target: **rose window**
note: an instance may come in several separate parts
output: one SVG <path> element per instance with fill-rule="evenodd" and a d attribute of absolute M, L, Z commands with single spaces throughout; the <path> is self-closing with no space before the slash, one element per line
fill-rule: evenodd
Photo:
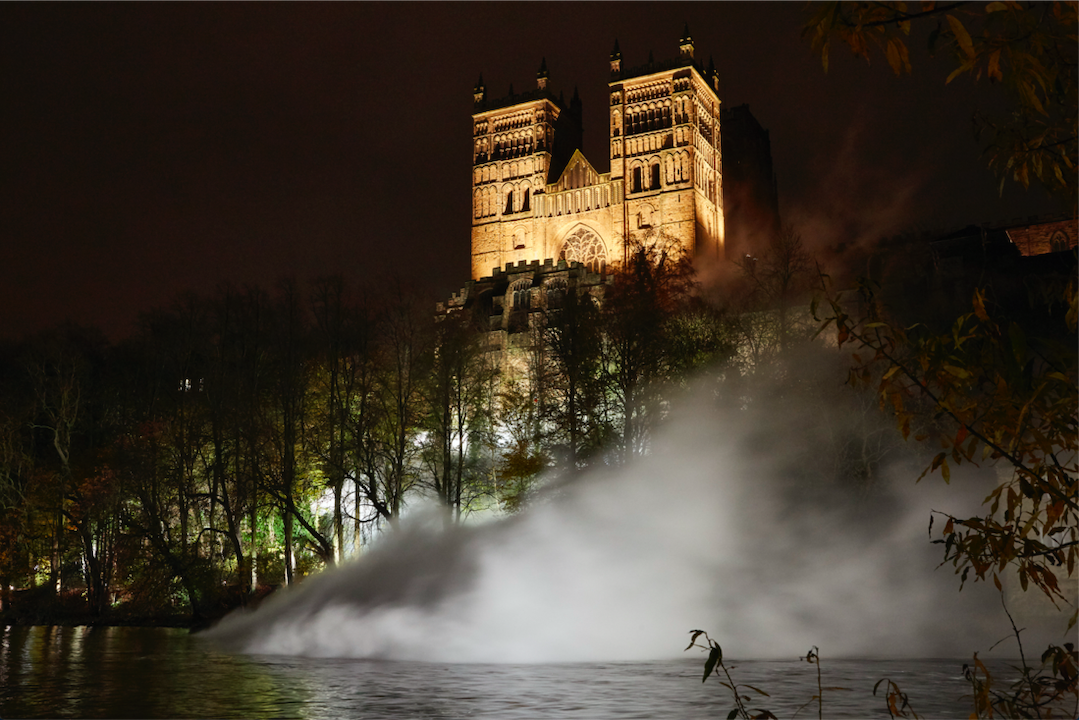
<path fill-rule="evenodd" d="M 586 266 L 590 272 L 600 273 L 605 271 L 607 258 L 605 246 L 600 238 L 591 230 L 582 226 L 566 237 L 559 259 L 569 262 L 579 262 Z"/>

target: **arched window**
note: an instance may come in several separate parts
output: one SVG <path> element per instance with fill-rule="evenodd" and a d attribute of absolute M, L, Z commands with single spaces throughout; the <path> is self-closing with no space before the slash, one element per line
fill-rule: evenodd
<path fill-rule="evenodd" d="M 530 196 L 529 189 L 526 187 L 523 191 L 523 197 L 522 202 L 521 211 L 530 211 Z"/>
<path fill-rule="evenodd" d="M 605 247 L 598 235 L 588 227 L 581 225 L 566 238 L 558 259 L 570 262 L 579 262 L 585 265 L 591 272 L 600 273 L 605 272 L 607 256 Z"/>
<path fill-rule="evenodd" d="M 1067 236 L 1063 231 L 1058 230 L 1050 237 L 1050 252 L 1054 253 L 1067 251 L 1070 246 Z"/>
<path fill-rule="evenodd" d="M 660 187 L 660 166 L 658 161 L 651 163 L 650 170 L 650 189 L 656 189 Z"/>
<path fill-rule="evenodd" d="M 635 166 L 632 171 L 632 192 L 642 192 L 642 168 L 639 166 Z"/>
<path fill-rule="evenodd" d="M 513 199 L 513 192 L 511 188 L 506 194 L 506 202 L 505 207 L 504 214 L 511 214 L 514 212 Z"/>
<path fill-rule="evenodd" d="M 565 279 L 558 278 L 551 281 L 545 286 L 547 302 L 548 309 L 558 309 L 562 307 L 568 287 Z"/>
<path fill-rule="evenodd" d="M 527 310 L 530 308 L 531 294 L 531 279 L 528 278 L 516 281 L 510 285 L 507 293 L 512 303 L 511 307 L 513 311 L 522 310 Z"/>

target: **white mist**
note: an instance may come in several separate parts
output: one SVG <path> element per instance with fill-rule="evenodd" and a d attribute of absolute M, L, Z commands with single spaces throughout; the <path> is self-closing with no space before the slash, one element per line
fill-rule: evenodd
<path fill-rule="evenodd" d="M 890 489 L 877 488 L 872 502 L 847 489 L 802 487 L 792 480 L 790 448 L 813 447 L 824 427 L 855 421 L 781 393 L 757 403 L 759 409 L 722 409 L 710 392 L 698 387 L 696 400 L 682 403 L 658 435 L 652 455 L 618 472 L 594 473 L 554 491 L 519 516 L 500 522 L 443 531 L 437 518 L 420 513 L 364 557 L 272 597 L 255 614 L 230 616 L 208 635 L 247 652 L 465 662 L 533 662 L 652 659 L 681 655 L 691 629 L 704 628 L 734 657 L 798 657 L 814 644 L 830 657 L 967 656 L 1008 634 L 1009 628 L 994 594 L 981 583 L 962 590 L 950 567 L 933 570 L 942 557 L 925 533 L 930 509 L 971 513 L 986 491 L 985 479 L 954 473 L 950 488 L 934 477 L 913 485 L 919 469 L 895 468 Z"/>

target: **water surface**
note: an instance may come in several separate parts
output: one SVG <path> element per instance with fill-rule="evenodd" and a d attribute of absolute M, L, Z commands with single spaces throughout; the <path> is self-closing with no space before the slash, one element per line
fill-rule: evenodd
<path fill-rule="evenodd" d="M 649 662 L 535 664 L 456 664 L 227 654 L 184 630 L 160 628 L 13 627 L 0 629 L 0 718 L 28 717 L 101 718 L 440 718 L 489 718 L 503 720 L 547 718 L 694 719 L 725 717 L 734 706 L 727 689 L 716 682 L 701 683 L 703 657 L 692 650 L 684 659 Z M 838 660 L 823 657 L 823 685 L 850 687 L 849 691 L 825 692 L 825 718 L 888 718 L 883 699 L 872 695 L 873 684 L 885 676 L 895 681 L 907 692 L 917 713 L 928 718 L 965 718 L 970 716 L 969 687 L 961 676 L 962 660 Z M 755 697 L 750 707 L 767 708 L 781 718 L 790 718 L 816 693 L 816 668 L 793 658 L 789 661 L 733 661 L 732 677 L 771 693 L 769 698 Z M 816 702 L 797 713 L 799 718 L 817 717 Z M 1003 672 L 1007 663 L 997 662 L 995 666 Z"/>

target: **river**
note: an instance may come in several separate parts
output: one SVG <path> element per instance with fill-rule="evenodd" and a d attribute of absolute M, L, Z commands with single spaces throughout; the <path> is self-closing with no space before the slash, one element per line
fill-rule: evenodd
<path fill-rule="evenodd" d="M 648 662 L 533 664 L 462 664 L 225 654 L 201 637 L 175 628 L 12 627 L 0 629 L 0 718 L 261 718 L 491 718 L 501 720 L 549 718 L 627 718 L 689 720 L 726 717 L 733 706 L 729 691 L 713 679 L 701 684 L 703 656 L 693 649 L 682 659 Z M 964 718 L 970 715 L 969 687 L 961 675 L 962 660 L 838 660 L 825 656 L 822 662 L 823 685 L 851 688 L 825 692 L 825 718 L 888 718 L 883 698 L 872 694 L 873 685 L 882 678 L 892 678 L 908 693 L 913 709 L 926 718 Z M 736 682 L 754 685 L 772 697 L 756 697 L 749 706 L 769 709 L 780 718 L 791 718 L 816 692 L 816 668 L 793 657 L 790 661 L 735 661 L 731 672 Z M 816 701 L 797 714 L 799 718 L 817 717 Z M 1003 672 L 1006 663 L 994 663 Z"/>

